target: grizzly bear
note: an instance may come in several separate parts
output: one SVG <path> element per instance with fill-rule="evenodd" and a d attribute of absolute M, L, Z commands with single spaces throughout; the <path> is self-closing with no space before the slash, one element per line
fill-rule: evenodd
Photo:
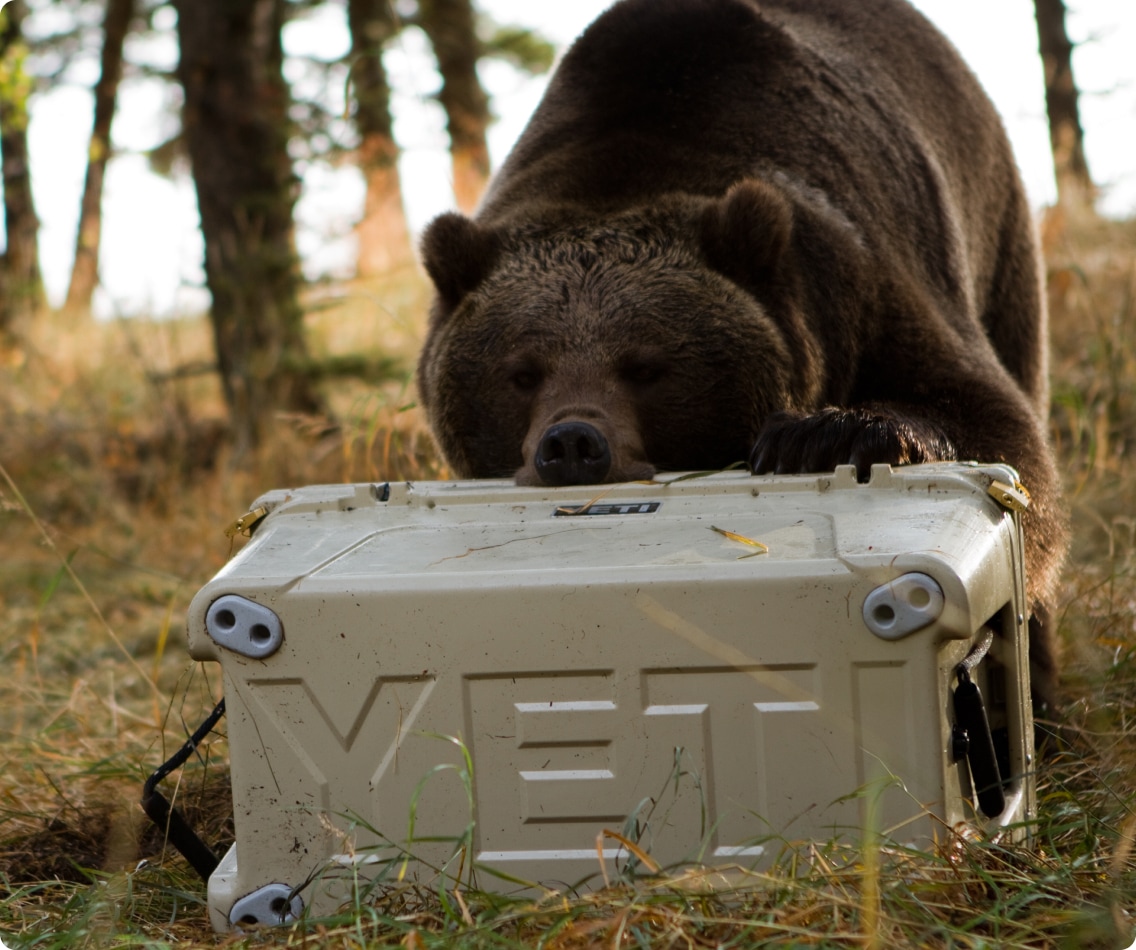
<path fill-rule="evenodd" d="M 864 479 L 871 465 L 959 459 L 1008 462 L 1033 496 L 1025 517 L 1035 694 L 1049 700 L 1054 690 L 1054 658 L 1041 626 L 1053 599 L 1065 536 L 1055 461 L 1047 442 L 1046 319 L 1030 210 L 999 117 L 955 49 L 904 0 L 621 0 L 596 20 L 567 52 L 531 122 L 493 181 L 474 220 L 448 213 L 432 221 L 422 239 L 423 261 L 437 292 L 419 368 L 419 394 L 444 454 L 458 475 L 515 478 L 519 484 L 564 485 L 650 478 L 657 471 L 717 469 L 745 459 L 754 473 L 822 472 L 850 462 Z"/>

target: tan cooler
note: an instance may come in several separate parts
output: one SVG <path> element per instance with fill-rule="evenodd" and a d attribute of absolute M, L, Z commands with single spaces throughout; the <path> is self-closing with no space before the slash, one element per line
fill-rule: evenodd
<path fill-rule="evenodd" d="M 927 847 L 962 823 L 1019 837 L 1034 811 L 1022 548 L 1014 472 L 1006 467 L 941 464 L 895 469 L 877 465 L 868 484 L 857 484 L 851 466 L 826 475 L 757 477 L 736 473 L 596 487 L 520 488 L 505 480 L 321 486 L 269 493 L 255 504 L 270 510 L 246 548 L 195 596 L 187 619 L 192 656 L 221 662 L 229 723 L 236 843 L 210 878 L 208 902 L 216 929 L 333 911 L 357 889 L 406 878 L 439 885 L 459 878 L 486 889 L 595 887 L 607 878 L 694 863 L 761 867 L 798 840 L 859 839 L 866 826 L 894 841 Z"/>

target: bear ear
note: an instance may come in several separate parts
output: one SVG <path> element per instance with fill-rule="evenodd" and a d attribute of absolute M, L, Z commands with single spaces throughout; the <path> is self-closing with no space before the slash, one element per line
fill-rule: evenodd
<path fill-rule="evenodd" d="M 484 280 L 500 255 L 500 240 L 495 233 L 456 213 L 450 212 L 437 217 L 427 226 L 421 241 L 423 263 L 446 307 L 452 309 Z"/>
<path fill-rule="evenodd" d="M 703 212 L 700 223 L 702 249 L 709 264 L 716 270 L 748 289 L 758 289 L 775 277 L 780 262 L 789 243 L 793 225 L 793 212 L 790 203 L 778 189 L 759 181 L 747 180 L 734 185 L 725 196 L 711 203 Z"/>

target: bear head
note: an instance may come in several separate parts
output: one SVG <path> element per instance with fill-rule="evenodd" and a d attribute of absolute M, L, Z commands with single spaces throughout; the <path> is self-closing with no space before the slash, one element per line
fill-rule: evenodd
<path fill-rule="evenodd" d="M 417 383 L 432 428 L 449 463 L 461 477 L 514 477 L 519 484 L 586 484 L 651 478 L 656 471 L 720 469 L 745 460 L 767 415 L 808 401 L 819 372 L 808 349 L 787 338 L 798 331 L 788 264 L 792 218 L 791 205 L 775 188 L 747 181 L 719 199 L 671 195 L 654 207 L 616 211 L 603 216 L 550 207 L 519 222 L 484 223 L 449 213 L 434 220 L 423 236 L 423 259 L 437 291 Z"/>

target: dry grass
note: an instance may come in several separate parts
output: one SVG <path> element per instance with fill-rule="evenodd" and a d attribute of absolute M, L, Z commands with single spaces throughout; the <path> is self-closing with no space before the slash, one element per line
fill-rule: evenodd
<path fill-rule="evenodd" d="M 322 357 L 360 353 L 400 358 L 408 372 L 379 386 L 339 380 L 331 391 L 338 427 L 319 419 L 281 418 L 272 449 L 234 469 L 225 449 L 223 405 L 210 364 L 210 338 L 204 321 L 37 327 L 21 349 L 0 354 L 0 665 L 0 936 L 18 946 L 215 946 L 227 942 L 208 932 L 201 882 L 149 830 L 136 805 L 145 774 L 177 747 L 221 694 L 216 671 L 188 663 L 182 647 L 182 617 L 192 595 L 230 556 L 224 529 L 263 488 L 306 482 L 439 477 L 442 471 L 405 381 L 422 331 L 423 287 L 406 279 L 391 286 L 311 299 L 312 350 Z M 1055 439 L 1062 459 L 1076 535 L 1061 624 L 1067 650 L 1070 745 L 1048 762 L 1042 775 L 1039 847 L 1033 852 L 962 841 L 940 855 L 913 855 L 891 847 L 861 854 L 830 845 L 800 854 L 769 876 L 715 891 L 699 878 L 622 885 L 581 900 L 515 904 L 476 894 L 391 893 L 369 912 L 274 936 L 273 942 L 310 946 L 631 947 L 872 946 L 1127 946 L 1136 923 L 1136 635 L 1136 223 L 1107 225 L 1049 242 Z M 183 771 L 176 799 L 214 844 L 230 839 L 224 737 L 217 737 Z"/>

